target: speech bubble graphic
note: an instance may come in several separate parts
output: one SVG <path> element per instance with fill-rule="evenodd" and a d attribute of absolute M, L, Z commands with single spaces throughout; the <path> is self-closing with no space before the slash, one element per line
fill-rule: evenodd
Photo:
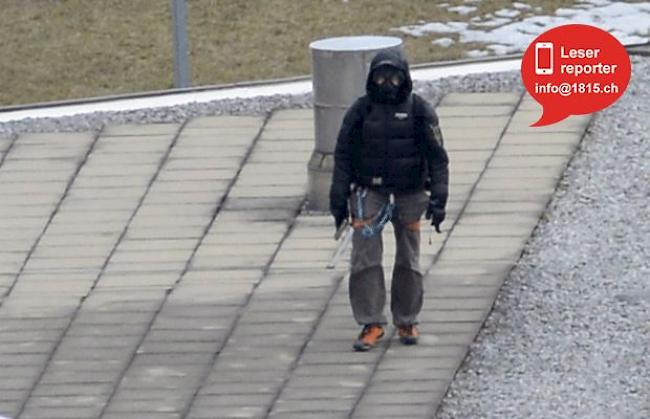
<path fill-rule="evenodd" d="M 522 79 L 527 91 L 543 108 L 543 115 L 530 127 L 537 127 L 557 123 L 572 115 L 589 114 L 603 109 L 615 102 L 624 92 L 629 82 L 631 73 L 631 65 L 629 57 L 623 45 L 613 36 L 607 32 L 594 26 L 582 24 L 570 24 L 553 28 L 539 35 L 528 47 L 522 59 L 521 69 Z"/>

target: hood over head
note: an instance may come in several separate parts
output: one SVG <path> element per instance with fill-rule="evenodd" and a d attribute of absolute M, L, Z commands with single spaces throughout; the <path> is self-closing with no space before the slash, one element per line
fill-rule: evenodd
<path fill-rule="evenodd" d="M 408 63 L 399 50 L 393 49 L 380 51 L 371 62 L 366 84 L 366 91 L 371 100 L 378 103 L 396 104 L 401 103 L 408 98 L 412 90 L 412 82 Z M 385 68 L 390 68 L 401 72 L 403 82 L 397 88 L 389 83 L 384 83 L 384 85 L 377 85 L 373 80 L 374 73 L 378 70 Z"/>

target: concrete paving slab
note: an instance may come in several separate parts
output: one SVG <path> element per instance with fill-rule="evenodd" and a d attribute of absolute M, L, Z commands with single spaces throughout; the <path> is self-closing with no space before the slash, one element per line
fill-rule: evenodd
<path fill-rule="evenodd" d="M 498 150 L 497 154 L 501 156 L 528 156 L 532 155 L 543 156 L 571 156 L 575 150 L 575 144 L 571 143 L 567 144 L 549 143 L 521 144 L 507 143 L 502 143 Z"/>
<path fill-rule="evenodd" d="M 285 110 L 280 110 L 273 113 L 273 119 L 269 123 L 273 121 L 296 120 L 302 120 L 306 119 L 313 122 L 313 109 L 287 109 Z"/>
<path fill-rule="evenodd" d="M 440 120 L 444 120 L 447 117 L 462 117 L 469 118 L 466 120 L 471 121 L 475 117 L 502 116 L 508 116 L 512 114 L 514 106 L 508 105 L 498 105 L 488 106 L 481 104 L 470 104 L 472 105 L 439 106 L 436 111 Z"/>
<path fill-rule="evenodd" d="M 14 142 L 14 138 L 13 138 L 9 136 L 4 136 L 0 138 L 0 153 L 4 153 Z"/>
<path fill-rule="evenodd" d="M 459 226 L 475 225 L 479 226 L 502 225 L 508 223 L 511 225 L 525 225 L 536 224 L 539 218 L 537 214 L 532 214 L 520 213 L 514 214 L 497 213 L 493 214 L 466 214 L 458 223 Z"/>
<path fill-rule="evenodd" d="M 152 124 L 143 124 L 117 125 L 113 124 L 105 126 L 101 134 L 106 137 L 121 136 L 149 136 L 172 135 L 178 131 L 180 125 L 176 124 L 154 123 Z"/>
<path fill-rule="evenodd" d="M 273 141 L 274 140 L 298 140 L 313 141 L 314 135 L 313 129 L 309 128 L 297 129 L 285 129 L 277 126 L 276 130 L 270 131 L 266 131 L 262 134 L 261 139 Z"/>
<path fill-rule="evenodd" d="M 521 191 L 540 191 L 545 192 L 550 190 L 554 190 L 559 180 L 553 177 L 543 178 L 524 178 L 520 179 L 512 178 L 503 178 L 483 177 L 476 189 L 480 191 L 493 190 L 509 191 L 511 190 L 516 192 Z"/>
<path fill-rule="evenodd" d="M 493 140 L 483 141 L 476 141 L 470 140 L 464 141 L 458 138 L 448 138 L 444 133 L 445 137 L 445 147 L 448 152 L 459 151 L 492 151 L 497 143 L 498 137 Z"/>
<path fill-rule="evenodd" d="M 553 178 L 558 179 L 561 174 L 559 170 L 555 171 L 544 168 L 537 168 L 533 167 L 529 168 L 502 168 L 490 167 L 490 170 L 483 175 L 482 180 L 486 181 L 494 179 L 501 179 L 504 184 L 508 184 L 510 179 L 526 179 L 549 178 Z"/>
<path fill-rule="evenodd" d="M 176 179 L 167 178 L 162 180 L 158 179 L 156 183 L 151 187 L 152 191 L 161 192 L 194 192 L 219 190 L 223 190 L 229 183 L 230 179 L 205 180 L 174 180 Z"/>
<path fill-rule="evenodd" d="M 276 152 L 287 151 L 289 150 L 295 152 L 311 152 L 314 146 L 311 141 L 304 140 L 275 140 L 271 142 L 264 142 L 259 144 L 256 149 L 263 153 L 266 152 Z"/>
<path fill-rule="evenodd" d="M 574 145 L 578 143 L 581 137 L 576 133 L 572 132 L 554 132 L 550 133 L 541 131 L 539 132 L 535 130 L 531 132 L 515 132 L 507 131 L 501 140 L 502 145 L 554 145 Z"/>
<path fill-rule="evenodd" d="M 451 243 L 446 247 L 448 250 L 453 249 L 488 249 L 511 248 L 517 247 L 522 248 L 528 238 L 515 237 L 509 236 L 505 237 L 478 237 L 456 236 L 453 243 Z"/>
<path fill-rule="evenodd" d="M 40 171 L 51 172 L 56 175 L 60 175 L 62 171 L 66 171 L 72 166 L 76 169 L 75 162 L 67 160 L 46 160 L 44 161 L 38 161 L 39 165 Z M 34 161 L 24 159 L 20 160 L 12 160 L 6 158 L 2 166 L 3 173 L 8 172 L 6 173 L 18 172 L 22 173 L 27 172 L 32 172 L 34 168 Z M 83 151 L 79 151 L 75 153 L 78 157 L 83 157 Z"/>
<path fill-rule="evenodd" d="M 440 122 L 440 126 L 443 131 L 443 137 L 445 142 L 445 146 L 449 145 L 450 146 L 455 142 L 460 143 L 477 145 L 490 144 L 494 146 L 501 136 L 502 130 L 494 128 L 492 129 L 482 129 L 463 127 L 447 127 L 444 123 L 444 118 Z"/>
<path fill-rule="evenodd" d="M 314 126 L 313 121 L 309 120 L 279 120 L 273 117 L 265 127 L 265 132 L 271 134 L 275 132 L 275 131 L 286 130 L 298 132 L 305 132 L 308 136 L 301 138 L 304 139 L 311 138 L 313 135 L 312 130 L 313 132 Z M 295 139 L 295 136 L 291 136 L 289 140 Z M 278 140 L 284 141 L 283 137 Z"/>
<path fill-rule="evenodd" d="M 474 161 L 479 161 L 484 163 L 490 156 L 493 152 L 490 150 L 478 151 L 472 150 L 474 151 L 449 151 L 448 155 L 451 161 L 457 162 Z"/>
<path fill-rule="evenodd" d="M 180 413 L 153 412 L 141 412 L 131 413 L 121 412 L 111 413 L 109 412 L 101 416 L 105 419 L 180 419 Z"/>
<path fill-rule="evenodd" d="M 306 182 L 295 184 L 283 186 L 261 186 L 255 187 L 249 186 L 238 188 L 238 190 L 231 195 L 232 199 L 243 198 L 255 198 L 260 197 L 271 198 L 294 197 L 302 198 L 306 192 Z"/>
<path fill-rule="evenodd" d="M 435 297 L 456 298 L 477 298 L 481 296 L 489 297 L 490 296 L 495 297 L 499 287 L 503 281 L 503 276 L 508 272 L 507 270 L 501 273 L 463 274 L 458 275 L 441 273 L 432 273 L 425 281 L 425 289 L 432 289 Z"/>
<path fill-rule="evenodd" d="M 527 190 L 507 189 L 503 190 L 495 189 L 477 189 L 472 196 L 472 201 L 477 202 L 536 202 L 544 205 L 548 200 L 553 190 L 537 191 L 539 190 Z"/>
<path fill-rule="evenodd" d="M 241 162 L 238 158 L 228 157 L 213 158 L 205 157 L 198 157 L 194 158 L 175 158 L 168 160 L 167 167 L 168 170 L 191 170 L 218 169 L 236 169 L 240 167 Z"/>
<path fill-rule="evenodd" d="M 231 180 L 235 175 L 237 170 L 233 168 L 228 169 L 220 168 L 204 168 L 200 169 L 194 168 L 190 168 L 186 170 L 168 170 L 162 173 L 160 173 L 157 180 L 161 182 L 170 181 L 201 180 L 207 181 L 212 180 Z"/>
<path fill-rule="evenodd" d="M 214 116 L 198 117 L 193 119 L 187 123 L 186 128 L 224 128 L 228 129 L 234 127 L 240 127 L 260 130 L 259 129 L 261 128 L 264 118 L 260 116 L 237 116 L 222 115 L 218 116 Z"/>
<path fill-rule="evenodd" d="M 535 214 L 540 217 L 543 209 L 540 210 L 540 205 L 536 202 L 496 202 L 484 201 L 482 202 L 475 202 L 468 205 L 465 210 L 465 214 L 469 215 L 478 214 L 487 214 L 510 213 L 515 214 L 519 213 L 528 214 Z"/>
<path fill-rule="evenodd" d="M 483 127 L 487 130 L 490 130 L 496 133 L 501 132 L 510 118 L 510 114 L 505 114 L 498 116 L 494 115 L 484 116 L 479 116 L 471 117 L 471 124 L 474 126 L 479 126 Z M 443 130 L 443 138 L 445 133 L 444 129 L 459 128 L 467 128 L 468 122 L 470 121 L 467 116 L 454 113 L 446 116 L 440 122 L 441 127 Z"/>
<path fill-rule="evenodd" d="M 530 95 L 526 94 L 522 100 L 520 104 L 519 109 L 526 111 L 535 111 L 539 112 L 540 115 L 543 110 L 543 107 L 533 99 Z"/>
<path fill-rule="evenodd" d="M 514 116 L 509 126 L 508 131 L 514 133 L 524 133 L 534 131 L 537 133 L 545 133 L 568 132 L 575 133 L 579 135 L 586 129 L 587 125 L 591 119 L 591 115 L 574 115 L 564 120 L 554 124 L 540 127 L 530 127 L 530 125 L 537 121 L 541 115 L 536 111 L 519 110 Z"/>
<path fill-rule="evenodd" d="M 488 104 L 495 105 L 509 105 L 514 106 L 520 99 L 520 94 L 513 92 L 494 93 L 490 92 L 478 93 L 458 93 L 454 92 L 445 95 L 440 102 L 439 106 L 446 106 L 471 105 L 475 104 L 482 105 Z M 530 96 L 528 99 L 533 100 Z"/>
<path fill-rule="evenodd" d="M 93 136 L 93 132 L 80 132 L 76 133 L 72 132 L 63 133 L 55 132 L 51 133 L 25 133 L 20 135 L 16 140 L 16 145 L 26 145 L 52 147 L 66 147 L 68 146 L 73 147 L 77 146 L 81 143 L 87 143 Z"/>
<path fill-rule="evenodd" d="M 20 417 L 27 419 L 43 419 L 47 418 L 56 419 L 82 419 L 90 417 L 95 417 L 99 414 L 101 410 L 95 407 L 89 408 L 53 408 L 49 407 L 45 408 L 35 407 L 31 407 L 24 410 Z"/>
<path fill-rule="evenodd" d="M 568 156 L 540 156 L 536 155 L 532 156 L 509 156 L 497 154 L 490 162 L 490 167 L 500 168 L 501 167 L 510 168 L 514 167 L 523 168 L 538 167 L 543 168 L 547 167 L 551 169 L 565 166 L 568 160 Z"/>
<path fill-rule="evenodd" d="M 357 418 L 384 417 L 394 417 L 404 415 L 403 417 L 430 417 L 434 412 L 434 408 L 428 404 L 423 405 L 419 404 L 411 404 L 403 405 L 399 404 L 395 405 L 390 404 L 384 405 L 376 405 L 364 404 L 357 409 L 352 417 Z"/>
<path fill-rule="evenodd" d="M 215 143 L 220 142 L 221 138 L 226 138 L 231 139 L 234 137 L 239 137 L 243 136 L 250 137 L 257 135 L 259 131 L 258 127 L 246 127 L 242 126 L 240 127 L 229 127 L 219 128 L 217 132 L 215 128 L 207 127 L 186 127 L 183 131 L 186 136 L 201 136 L 205 139 L 211 143 Z M 210 137 L 213 141 L 209 141 Z"/>

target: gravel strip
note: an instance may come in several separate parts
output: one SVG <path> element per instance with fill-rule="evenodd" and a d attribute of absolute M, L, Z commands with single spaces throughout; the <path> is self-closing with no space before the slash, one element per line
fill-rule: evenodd
<path fill-rule="evenodd" d="M 94 131 L 106 123 L 121 124 L 134 123 L 139 124 L 169 122 L 180 122 L 187 118 L 225 114 L 240 115 L 262 115 L 272 110 L 295 108 L 312 108 L 312 94 L 304 95 L 277 95 L 259 98 L 231 99 L 166 107 L 119 112 L 97 112 L 81 115 L 57 118 L 42 118 L 0 123 L 0 136 L 6 137 L 28 132 L 57 132 Z M 416 82 L 414 90 L 435 103 L 447 92 L 473 92 L 524 91 L 518 71 L 512 71 L 457 77 L 453 77 L 427 82 Z"/>
<path fill-rule="evenodd" d="M 540 224 L 526 247 L 524 255 L 503 286 L 492 311 L 457 375 L 436 417 L 440 419 L 481 418 L 590 418 L 650 418 L 650 211 L 650 58 L 633 57 L 633 79 L 624 97 L 597 115 L 561 182 L 558 191 L 548 208 L 546 220 Z"/>

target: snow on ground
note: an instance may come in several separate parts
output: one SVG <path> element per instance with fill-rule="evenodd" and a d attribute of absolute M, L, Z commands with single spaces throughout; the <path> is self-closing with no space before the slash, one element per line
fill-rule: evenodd
<path fill-rule="evenodd" d="M 462 15 L 466 15 L 474 12 L 478 9 L 477 8 L 476 6 L 472 6 L 460 5 L 461 6 L 456 6 L 447 8 L 447 10 Z"/>
<path fill-rule="evenodd" d="M 446 48 L 450 46 L 455 42 L 452 38 L 447 37 L 443 37 L 437 39 L 431 42 L 435 45 L 438 45 L 442 47 Z"/>
<path fill-rule="evenodd" d="M 608 31 L 624 44 L 644 43 L 650 41 L 650 2 L 629 3 L 606 0 L 582 0 L 573 7 L 557 9 L 553 15 L 539 15 L 539 10 L 523 2 L 514 2 L 511 6 L 483 16 L 472 16 L 469 21 L 431 22 L 394 28 L 392 30 L 416 37 L 432 34 L 439 34 L 447 38 L 456 33 L 459 43 L 486 43 L 486 47 L 480 50 L 475 49 L 467 52 L 467 56 L 478 56 L 491 54 L 500 55 L 524 51 L 533 39 L 550 28 L 565 24 L 576 23 L 590 24 Z M 452 6 L 444 3 L 440 5 L 461 16 L 471 16 L 476 8 L 472 6 Z M 452 44 L 448 41 L 432 41 L 437 45 L 446 47 Z"/>

